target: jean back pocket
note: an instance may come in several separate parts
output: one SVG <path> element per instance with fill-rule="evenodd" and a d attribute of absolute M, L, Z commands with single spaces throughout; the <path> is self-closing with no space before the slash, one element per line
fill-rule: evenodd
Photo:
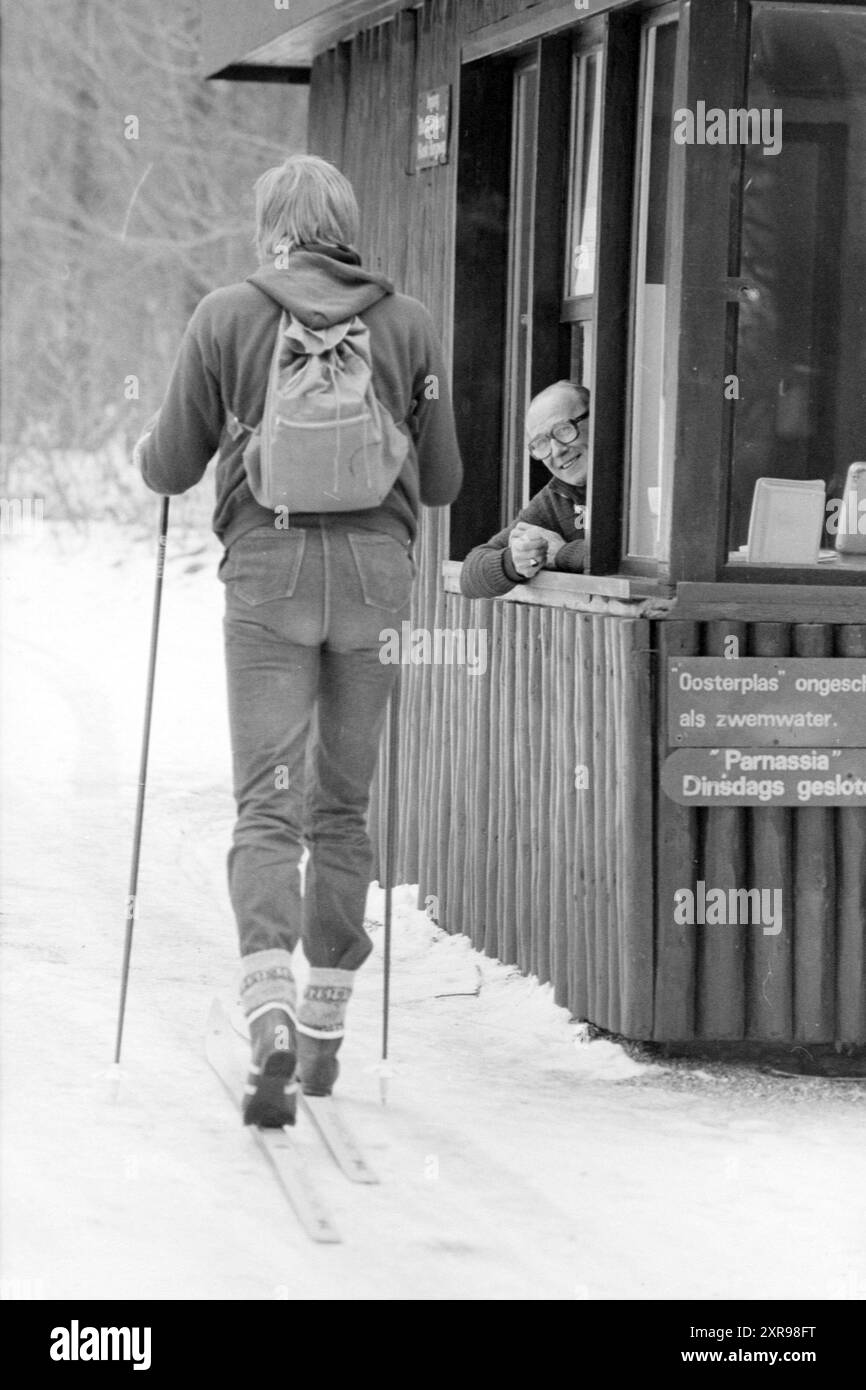
<path fill-rule="evenodd" d="M 241 536 L 231 546 L 220 568 L 219 576 L 229 587 L 231 594 L 247 605 L 254 606 L 289 598 L 294 595 L 305 549 L 306 533 L 303 528 L 277 530 L 258 528 Z"/>
<path fill-rule="evenodd" d="M 362 595 L 365 604 L 393 613 L 400 611 L 410 603 L 415 571 L 414 562 L 407 546 L 388 534 L 372 532 L 348 532 L 348 538 L 358 575 Z"/>

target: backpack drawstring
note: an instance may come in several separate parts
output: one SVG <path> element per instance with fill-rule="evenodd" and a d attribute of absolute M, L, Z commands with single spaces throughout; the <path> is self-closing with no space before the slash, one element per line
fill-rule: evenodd
<path fill-rule="evenodd" d="M 373 486 L 373 482 L 370 470 L 370 463 L 368 441 L 368 436 L 369 414 L 365 410 L 362 422 L 363 446 L 362 444 L 366 481 L 368 491 L 372 491 Z"/>
<path fill-rule="evenodd" d="M 330 373 L 336 404 L 336 420 L 334 461 L 334 475 L 332 497 L 338 498 L 340 443 L 340 428 L 341 424 L 338 382 L 337 374 L 333 359 L 337 349 L 333 349 L 328 355 L 327 366 Z"/>
<path fill-rule="evenodd" d="M 341 422 L 339 391 L 339 379 L 334 359 L 341 346 L 337 345 L 327 356 L 326 364 L 329 371 L 336 404 L 335 429 L 334 474 L 332 497 L 339 498 L 340 436 Z M 370 467 L 368 440 L 368 418 L 365 411 L 362 423 L 363 439 L 363 454 L 367 487 L 368 491 L 372 491 L 373 483 Z"/>
<path fill-rule="evenodd" d="M 365 414 L 363 422 L 363 450 L 365 466 L 366 479 L 368 491 L 372 491 L 372 479 L 370 471 L 369 452 L 367 439 L 368 423 L 368 416 Z"/>

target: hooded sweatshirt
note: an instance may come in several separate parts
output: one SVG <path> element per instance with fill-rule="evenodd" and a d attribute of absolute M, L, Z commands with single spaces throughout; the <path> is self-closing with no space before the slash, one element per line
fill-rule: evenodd
<path fill-rule="evenodd" d="M 388 532 L 403 541 L 415 538 L 420 503 L 435 507 L 453 502 L 460 489 L 462 473 L 445 363 L 429 313 L 418 301 L 397 293 L 385 277 L 363 270 L 357 253 L 345 247 L 309 246 L 291 252 L 286 269 L 264 268 L 244 281 L 210 292 L 198 305 L 186 329 L 161 408 L 136 447 L 134 458 L 149 488 L 164 495 L 184 493 L 201 479 L 211 458 L 218 452 L 213 528 L 226 547 L 247 530 L 274 523 L 274 513 L 255 501 L 246 478 L 242 451 L 263 414 L 269 369 L 282 309 L 287 309 L 308 327 L 322 328 L 359 315 L 370 332 L 374 392 L 393 418 L 410 436 L 409 454 L 392 489 L 379 507 L 340 515 L 359 528 Z M 292 513 L 291 526 L 319 524 L 319 514 Z"/>

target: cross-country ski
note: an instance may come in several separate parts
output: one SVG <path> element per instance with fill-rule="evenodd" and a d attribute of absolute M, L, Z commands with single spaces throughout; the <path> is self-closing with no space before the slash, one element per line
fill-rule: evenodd
<path fill-rule="evenodd" d="M 309 1119 L 324 1142 L 341 1171 L 352 1181 L 362 1184 L 377 1184 L 380 1180 L 370 1164 L 340 1107 L 333 1096 L 310 1096 L 300 1094 L 300 1112 Z M 222 1030 L 231 1027 L 239 1039 L 249 1045 L 249 1034 L 242 1022 L 242 1017 L 236 1009 L 217 999 L 212 1006 L 209 1024 Z"/>
<path fill-rule="evenodd" d="M 303 1228 L 314 1241 L 325 1243 L 339 1243 L 342 1238 L 328 1209 L 307 1170 L 295 1144 L 289 1127 L 265 1128 L 250 1124 L 248 1131 L 258 1148 L 269 1164 Z M 240 1109 L 245 1073 L 245 1059 L 236 1034 L 222 1005 L 215 999 L 209 1013 L 206 1029 L 206 1049 L 208 1060 L 236 1107 Z"/>
<path fill-rule="evenodd" d="M 333 1097 L 301 1096 L 301 1111 L 309 1117 L 341 1170 L 351 1181 L 361 1184 L 378 1184 L 380 1179 L 363 1152 L 350 1128 L 340 1107 Z"/>

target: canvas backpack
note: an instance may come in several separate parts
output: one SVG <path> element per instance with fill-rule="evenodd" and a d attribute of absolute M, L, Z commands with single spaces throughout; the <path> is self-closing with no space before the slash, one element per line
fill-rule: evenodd
<path fill-rule="evenodd" d="M 359 316 L 322 329 L 307 326 L 283 309 L 272 356 L 262 419 L 244 449 L 244 464 L 251 491 L 258 502 L 269 509 L 287 508 L 291 512 L 336 512 L 369 509 L 380 505 L 391 489 L 408 455 L 409 441 L 373 392 L 370 333 Z"/>

